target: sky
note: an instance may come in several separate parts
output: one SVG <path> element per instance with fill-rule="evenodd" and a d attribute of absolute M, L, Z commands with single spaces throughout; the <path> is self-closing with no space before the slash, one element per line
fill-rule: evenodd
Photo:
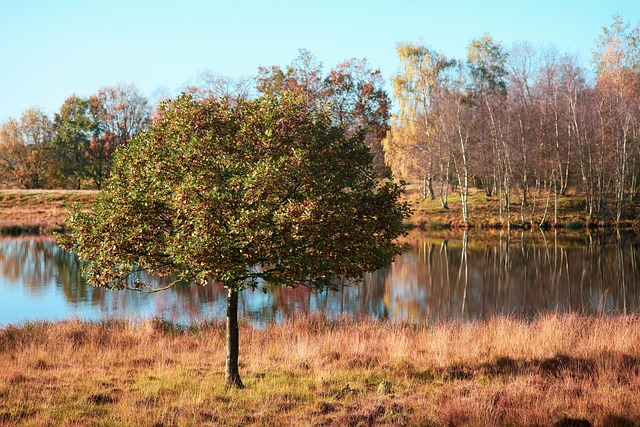
<path fill-rule="evenodd" d="M 554 45 L 559 52 L 576 54 L 587 67 L 597 38 L 616 12 L 633 25 L 639 25 L 640 0 L 388 0 L 224 0 L 139 1 L 135 0 L 0 0 L 0 124 L 10 117 L 18 118 L 25 109 L 36 106 L 52 117 L 69 95 L 90 96 L 103 87 L 120 83 L 133 83 L 152 100 L 162 93 L 176 94 L 205 68 L 228 77 L 254 76 L 259 66 L 288 65 L 298 54 L 299 49 L 307 49 L 323 63 L 325 71 L 349 58 L 367 58 L 372 68 L 379 68 L 387 82 L 398 71 L 399 63 L 395 50 L 397 43 L 413 42 L 426 45 L 452 58 L 463 58 L 470 41 L 487 33 L 506 48 L 525 40 L 535 46 Z"/>

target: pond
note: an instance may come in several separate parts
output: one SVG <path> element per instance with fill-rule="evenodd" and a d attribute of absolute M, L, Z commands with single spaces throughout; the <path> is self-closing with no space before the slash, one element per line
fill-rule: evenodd
<path fill-rule="evenodd" d="M 406 239 L 410 249 L 388 267 L 367 275 L 364 284 L 341 287 L 338 291 L 309 292 L 306 288 L 244 291 L 240 294 L 240 316 L 258 325 L 319 311 L 331 316 L 342 313 L 368 315 L 380 318 L 407 319 L 412 321 L 475 320 L 498 315 L 534 316 L 545 312 L 571 312 L 612 314 L 637 313 L 640 309 L 640 246 L 637 240 L 616 234 L 583 236 L 567 239 L 555 232 L 528 231 L 519 233 L 469 234 L 460 232 L 451 236 L 437 237 L 414 231 Z M 185 324 L 198 320 L 225 317 L 226 293 L 217 285 L 195 286 L 179 285 L 169 290 L 153 294 L 144 294 L 133 291 L 111 291 L 87 286 L 81 276 L 76 257 L 58 246 L 50 239 L 34 238 L 0 239 L 0 326 L 35 320 L 56 320 L 75 317 L 85 319 L 159 317 Z"/>

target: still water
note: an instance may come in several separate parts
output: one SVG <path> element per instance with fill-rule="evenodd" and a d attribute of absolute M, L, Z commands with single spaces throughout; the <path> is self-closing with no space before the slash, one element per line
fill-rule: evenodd
<path fill-rule="evenodd" d="M 548 312 L 635 313 L 640 312 L 640 242 L 616 234 L 575 237 L 569 240 L 558 234 L 527 231 L 523 233 L 463 235 L 437 238 L 415 231 L 406 238 L 411 248 L 388 267 L 366 276 L 365 284 L 343 287 L 338 291 L 310 292 L 306 289 L 271 289 L 268 293 L 247 291 L 241 292 L 239 308 L 241 316 L 258 325 L 319 311 L 332 315 L 342 313 L 371 315 L 377 317 L 430 322 L 449 319 L 472 320 L 490 317 L 497 314 L 527 316 Z M 80 275 L 78 262 L 74 255 L 62 249 L 51 240 L 35 238 L 0 239 L 0 326 L 34 320 L 55 320 L 73 317 L 93 320 L 109 317 L 127 318 L 160 317 L 183 323 L 225 315 L 226 294 L 220 286 L 178 286 L 156 294 L 143 294 L 133 291 L 108 291 L 87 286 Z"/>

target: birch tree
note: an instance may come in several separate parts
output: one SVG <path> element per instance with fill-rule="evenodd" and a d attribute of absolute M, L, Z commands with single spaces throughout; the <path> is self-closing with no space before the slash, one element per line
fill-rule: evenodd
<path fill-rule="evenodd" d="M 447 71 L 454 63 L 443 55 L 425 46 L 409 43 L 397 45 L 397 52 L 402 65 L 401 70 L 392 80 L 394 97 L 398 104 L 399 111 L 393 119 L 390 133 L 384 143 L 386 158 L 393 171 L 402 176 L 422 179 L 423 187 L 423 196 L 435 199 L 433 181 L 436 176 L 443 184 L 448 181 L 448 166 L 450 159 L 449 152 L 441 145 L 442 139 L 438 132 L 437 121 L 434 116 L 435 105 L 442 90 Z M 439 194 L 442 206 L 447 207 L 442 189 Z"/>
<path fill-rule="evenodd" d="M 638 121 L 638 108 L 640 104 L 640 27 L 631 28 L 629 24 L 624 22 L 620 16 L 615 16 L 613 22 L 609 27 L 603 28 L 603 34 L 599 37 L 597 47 L 594 51 L 594 59 L 597 75 L 597 89 L 602 97 L 599 112 L 603 142 L 614 149 L 612 162 L 615 172 L 615 219 L 618 224 L 624 214 L 628 175 L 632 176 L 631 180 L 635 186 L 637 171 L 629 173 L 630 153 L 635 152 L 633 145 L 635 141 L 632 137 Z"/>

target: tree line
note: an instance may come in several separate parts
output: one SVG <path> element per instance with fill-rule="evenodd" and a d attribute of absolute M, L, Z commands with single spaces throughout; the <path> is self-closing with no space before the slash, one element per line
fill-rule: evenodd
<path fill-rule="evenodd" d="M 101 189 L 111 170 L 113 153 L 148 126 L 151 122 L 151 103 L 134 85 L 119 84 L 101 89 L 87 99 L 73 95 L 66 99 L 52 120 L 40 109 L 30 108 L 23 112 L 19 119 L 10 118 L 0 125 L 0 183 L 5 187 L 32 189 L 49 188 L 94 188 Z"/>
<path fill-rule="evenodd" d="M 219 99 L 231 103 L 265 94 L 277 96 L 289 91 L 303 91 L 310 102 L 328 109 L 333 124 L 343 126 L 349 134 L 363 132 L 374 161 L 374 172 L 380 177 L 393 175 L 422 183 L 424 197 L 438 199 L 444 209 L 449 207 L 449 194 L 458 191 L 462 204 L 461 219 L 466 223 L 472 220 L 468 200 L 470 192 L 478 190 L 499 200 L 499 219 L 508 225 L 514 213 L 525 223 L 525 212 L 538 206 L 545 209 L 540 222 L 550 221 L 558 205 L 558 196 L 574 191 L 581 193 L 588 218 L 619 222 L 624 217 L 628 203 L 636 199 L 640 190 L 640 48 L 640 27 L 632 27 L 617 15 L 597 39 L 592 62 L 594 74 L 572 54 L 560 54 L 553 48 L 535 48 L 524 41 L 507 48 L 487 34 L 469 42 L 466 59 L 450 58 L 425 44 L 401 43 L 396 46 L 401 67 L 391 81 L 396 107 L 392 115 L 391 101 L 379 69 L 373 69 L 365 59 L 346 60 L 325 73 L 321 62 L 305 49 L 287 66 L 260 67 L 253 78 L 231 78 L 205 70 L 182 89 L 196 100 Z M 38 188 L 101 188 L 110 172 L 113 153 L 157 119 L 158 109 L 132 85 L 121 84 L 103 88 L 88 98 L 70 96 L 51 120 L 40 109 L 27 109 L 19 119 L 9 119 L 0 125 L 0 185 L 7 187 Z"/>
<path fill-rule="evenodd" d="M 52 120 L 41 109 L 31 108 L 24 111 L 19 119 L 10 118 L 0 124 L 0 186 L 4 187 L 33 189 L 46 188 L 87 189 L 102 189 L 111 171 L 114 152 L 159 119 L 160 110 L 132 84 L 118 84 L 102 88 L 95 94 L 86 98 L 73 95 L 66 99 Z M 348 136 L 364 131 L 366 143 L 374 157 L 374 170 L 377 175 L 388 175 L 389 171 L 385 164 L 380 142 L 389 130 L 390 103 L 380 71 L 372 69 L 366 60 L 350 59 L 339 64 L 324 75 L 322 64 L 308 50 L 301 50 L 291 64 L 283 68 L 279 66 L 261 67 L 255 79 L 226 77 L 206 70 L 199 73 L 194 82 L 185 86 L 182 90 L 197 100 L 217 99 L 232 103 L 266 94 L 278 96 L 289 91 L 303 91 L 310 102 L 329 109 L 333 125 L 344 126 Z"/>
<path fill-rule="evenodd" d="M 633 28 L 616 15 L 610 26 L 603 29 L 593 53 L 593 75 L 571 54 L 560 55 L 552 48 L 536 49 L 527 43 L 518 43 L 507 49 L 487 34 L 470 42 L 466 59 L 452 59 L 427 46 L 409 43 L 396 46 L 402 68 L 392 81 L 399 112 L 393 117 L 390 131 L 383 143 L 387 162 L 396 174 L 421 181 L 424 196 L 439 200 L 443 208 L 447 208 L 450 191 L 459 191 L 462 206 L 461 215 L 465 224 L 470 221 L 468 197 L 471 189 L 476 188 L 499 201 L 499 220 L 507 225 L 519 214 L 521 223 L 527 225 L 529 209 L 535 209 L 536 196 L 544 210 L 540 223 L 551 219 L 546 213 L 552 205 L 557 219 L 558 195 L 565 195 L 570 188 L 583 193 L 585 210 L 589 219 L 618 222 L 624 217 L 628 203 L 636 199 L 640 190 L 640 51 L 637 43 L 640 38 L 640 27 Z"/>

